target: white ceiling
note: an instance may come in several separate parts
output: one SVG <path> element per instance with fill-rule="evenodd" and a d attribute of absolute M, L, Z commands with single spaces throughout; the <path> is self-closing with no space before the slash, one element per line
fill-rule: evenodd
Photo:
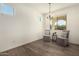
<path fill-rule="evenodd" d="M 46 13 L 48 13 L 49 9 L 49 4 L 47 3 L 15 3 L 10 5 L 16 5 L 14 6 L 18 5 L 21 6 L 21 5 L 25 7 L 28 7 L 32 9 L 32 8 L 39 12 L 43 14 Z M 51 3 L 51 12 L 65 8 L 70 7 L 75 5 L 79 5 L 78 3 Z"/>
<path fill-rule="evenodd" d="M 49 9 L 49 7 L 48 3 L 25 3 L 27 4 L 23 4 L 32 8 L 33 8 L 41 13 L 48 13 Z M 65 8 L 78 4 L 76 3 L 52 3 L 51 6 L 51 10 L 52 12 L 56 10 L 63 9 L 61 8 Z"/>

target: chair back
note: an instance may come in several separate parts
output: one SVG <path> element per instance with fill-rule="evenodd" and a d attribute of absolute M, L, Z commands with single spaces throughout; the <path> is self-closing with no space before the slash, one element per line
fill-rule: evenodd
<path fill-rule="evenodd" d="M 63 30 L 61 36 L 65 38 L 69 38 L 69 31 L 67 30 Z"/>

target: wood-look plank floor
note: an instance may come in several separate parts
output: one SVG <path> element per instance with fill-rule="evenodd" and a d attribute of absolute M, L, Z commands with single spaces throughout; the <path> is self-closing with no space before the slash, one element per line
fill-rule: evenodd
<path fill-rule="evenodd" d="M 9 56 L 79 56 L 79 46 L 71 45 L 67 47 L 62 47 L 58 45 L 54 42 L 45 42 L 42 40 L 38 40 L 30 43 L 16 48 L 3 52 L 3 54 L 5 54 Z"/>

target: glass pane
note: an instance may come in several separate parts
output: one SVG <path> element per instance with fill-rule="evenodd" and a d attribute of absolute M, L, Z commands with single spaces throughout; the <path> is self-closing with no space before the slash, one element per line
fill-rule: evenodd
<path fill-rule="evenodd" d="M 66 21 L 64 20 L 58 20 L 58 24 L 59 26 L 66 25 Z"/>
<path fill-rule="evenodd" d="M 1 13 L 11 15 L 13 15 L 13 8 L 9 5 L 5 5 L 5 4 L 1 6 Z"/>

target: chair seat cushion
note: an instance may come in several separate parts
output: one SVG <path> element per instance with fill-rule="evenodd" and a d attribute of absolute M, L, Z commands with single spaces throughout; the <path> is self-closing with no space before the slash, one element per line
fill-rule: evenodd
<path fill-rule="evenodd" d="M 59 36 L 58 39 L 68 39 L 65 37 Z"/>

